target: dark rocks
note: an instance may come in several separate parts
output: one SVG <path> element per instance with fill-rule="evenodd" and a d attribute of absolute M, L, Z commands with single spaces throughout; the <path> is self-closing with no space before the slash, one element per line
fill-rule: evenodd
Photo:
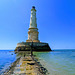
<path fill-rule="evenodd" d="M 40 67 L 39 70 L 42 74 L 46 74 L 47 73 L 47 69 L 43 67 Z"/>

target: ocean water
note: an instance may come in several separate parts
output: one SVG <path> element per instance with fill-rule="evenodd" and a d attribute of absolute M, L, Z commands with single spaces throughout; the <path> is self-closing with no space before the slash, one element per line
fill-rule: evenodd
<path fill-rule="evenodd" d="M 0 50 L 0 75 L 8 68 L 9 68 L 9 67 L 11 64 L 12 63 L 16 60 L 16 55 L 13 51 L 12 53 L 12 50 Z"/>
<path fill-rule="evenodd" d="M 75 75 L 75 50 L 54 50 L 50 52 L 34 52 L 34 56 L 35 55 L 37 56 L 35 57 L 39 59 L 38 62 L 39 60 L 42 65 L 43 66 L 47 69 L 49 74 L 47 75 Z M 0 75 L 1 75 L 2 71 L 3 73 L 8 67 L 9 69 L 9 67 L 11 64 L 12 63 L 16 60 L 18 55 L 17 55 L 13 52 L 10 50 L 11 51 L 7 50 L 0 50 Z"/>
<path fill-rule="evenodd" d="M 34 53 L 41 63 L 43 67 L 44 66 L 46 68 L 47 68 L 49 74 L 47 75 L 75 75 L 75 50 L 55 50 L 51 52 L 34 52 Z"/>

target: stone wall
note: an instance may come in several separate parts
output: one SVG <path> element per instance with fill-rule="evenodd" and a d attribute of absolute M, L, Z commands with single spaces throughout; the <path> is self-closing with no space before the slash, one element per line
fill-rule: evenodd
<path fill-rule="evenodd" d="M 51 51 L 51 49 L 48 44 L 49 43 L 42 43 L 38 42 L 40 43 L 33 42 L 33 49 L 32 47 L 33 51 Z M 16 51 L 20 49 L 20 50 L 24 51 L 27 50 L 31 50 L 31 46 L 32 42 L 20 42 L 22 43 L 18 43 L 16 49 L 15 48 Z"/>

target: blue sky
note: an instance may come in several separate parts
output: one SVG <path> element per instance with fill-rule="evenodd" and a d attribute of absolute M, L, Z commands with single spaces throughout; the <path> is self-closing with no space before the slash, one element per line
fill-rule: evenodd
<path fill-rule="evenodd" d="M 48 42 L 51 48 L 54 49 L 75 49 L 75 0 L 0 0 L 0 49 L 15 49 L 16 46 L 18 42 L 26 41 L 28 37 L 28 34 L 27 34 L 30 22 L 30 15 L 32 6 L 35 6 L 37 11 L 37 15 L 36 13 L 37 19 L 37 24 L 39 31 L 39 40 L 43 42 Z"/>

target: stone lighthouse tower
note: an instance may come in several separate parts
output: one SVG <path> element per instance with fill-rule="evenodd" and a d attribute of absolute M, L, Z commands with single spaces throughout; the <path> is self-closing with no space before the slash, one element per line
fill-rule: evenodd
<path fill-rule="evenodd" d="M 17 48 L 16 46 L 15 51 L 30 51 L 31 49 L 32 44 L 33 45 L 33 51 L 51 51 L 51 49 L 48 44 L 49 43 L 41 42 L 39 41 L 38 36 L 39 32 L 38 31 L 36 19 L 36 10 L 34 6 L 33 6 L 31 10 L 30 24 L 29 26 L 28 35 L 28 40 L 25 41 L 27 42 L 21 42 L 17 43 Z M 32 43 L 32 42 L 33 42 L 34 43 Z"/>
<path fill-rule="evenodd" d="M 28 40 L 25 41 L 28 42 L 33 42 L 31 41 L 36 42 L 40 42 L 38 39 L 38 34 L 39 34 L 37 26 L 36 17 L 36 10 L 34 6 L 32 6 L 31 13 L 30 21 L 30 25 L 28 33 Z"/>

